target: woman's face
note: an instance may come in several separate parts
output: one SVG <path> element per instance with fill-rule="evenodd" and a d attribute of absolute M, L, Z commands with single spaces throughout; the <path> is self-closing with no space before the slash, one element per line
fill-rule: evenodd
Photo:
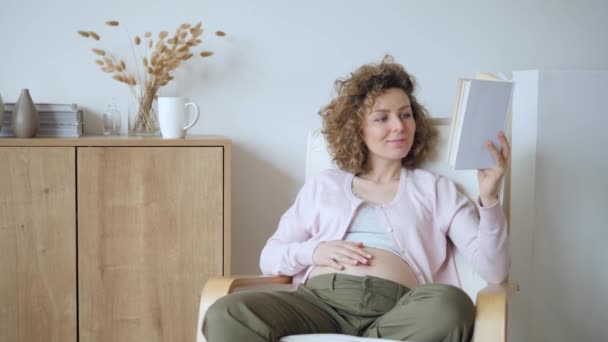
<path fill-rule="evenodd" d="M 372 107 L 365 115 L 362 129 L 363 139 L 369 151 L 368 162 L 373 164 L 381 160 L 388 161 L 399 161 L 407 155 L 413 144 L 416 126 L 408 95 L 401 88 L 389 88 L 377 97 Z"/>

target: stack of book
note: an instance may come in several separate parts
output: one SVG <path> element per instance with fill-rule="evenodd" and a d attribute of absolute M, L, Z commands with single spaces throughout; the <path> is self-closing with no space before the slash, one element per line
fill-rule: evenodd
<path fill-rule="evenodd" d="M 35 105 L 38 111 L 40 120 L 39 128 L 36 134 L 37 137 L 78 137 L 82 135 L 83 129 L 83 113 L 76 104 L 62 104 L 36 103 Z M 15 137 L 14 133 L 11 127 L 12 115 L 15 103 L 5 103 L 5 109 L 3 122 L 0 131 L 0 137 Z"/>

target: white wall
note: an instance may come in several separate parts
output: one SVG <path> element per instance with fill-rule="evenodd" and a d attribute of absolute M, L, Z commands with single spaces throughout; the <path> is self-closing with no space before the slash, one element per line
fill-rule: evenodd
<path fill-rule="evenodd" d="M 608 277 L 605 271 L 608 261 L 605 251 L 608 240 L 608 196 L 608 160 L 606 150 L 608 143 L 608 109 L 606 105 L 608 70 L 593 72 L 562 71 L 558 72 L 540 72 L 539 79 L 536 174 L 535 179 L 536 205 L 536 216 L 532 248 L 533 252 L 531 286 L 533 294 L 530 313 L 534 320 L 532 339 L 536 341 L 608 341 L 608 329 L 606 317 Z"/>
<path fill-rule="evenodd" d="M 257 260 L 262 245 L 275 228 L 278 218 L 291 202 L 304 177 L 304 149 L 307 130 L 319 125 L 317 110 L 331 98 L 333 81 L 363 63 L 377 60 L 388 51 L 420 80 L 419 96 L 434 116 L 449 116 L 458 76 L 471 76 L 477 71 L 531 69 L 575 69 L 608 68 L 607 3 L 603 1 L 460 1 L 455 5 L 448 1 L 358 0 L 259 1 L 225 0 L 199 2 L 182 0 L 166 1 L 148 1 L 3 0 L 0 9 L 0 92 L 6 101 L 15 101 L 21 88 L 29 88 L 36 102 L 75 102 L 86 109 L 85 130 L 91 134 L 100 134 L 100 114 L 112 97 L 117 97 L 125 112 L 128 92 L 125 86 L 112 80 L 95 67 L 90 49 L 94 45 L 75 34 L 78 29 L 95 30 L 102 34 L 104 46 L 129 58 L 124 30 L 113 31 L 102 25 L 106 20 L 119 19 L 132 35 L 146 31 L 172 30 L 184 21 L 202 21 L 208 30 L 222 29 L 230 35 L 225 41 L 204 34 L 204 48 L 216 51 L 211 59 L 191 61 L 176 72 L 176 81 L 161 92 L 189 97 L 201 105 L 203 115 L 191 133 L 218 134 L 233 138 L 233 271 L 238 274 L 258 272 Z"/>
<path fill-rule="evenodd" d="M 510 316 L 521 325 L 520 330 L 526 332 L 526 341 L 608 341 L 608 331 L 604 312 L 608 304 L 608 298 L 605 294 L 608 282 L 604 269 L 608 262 L 608 256 L 602 252 L 608 240 L 607 223 L 608 163 L 604 149 L 608 144 L 608 138 L 605 133 L 608 125 L 608 110 L 605 105 L 605 95 L 608 91 L 608 70 L 558 71 L 515 71 L 516 89 L 513 106 L 513 174 L 511 206 L 512 277 L 522 283 L 522 290 L 512 301 L 516 309 Z"/>

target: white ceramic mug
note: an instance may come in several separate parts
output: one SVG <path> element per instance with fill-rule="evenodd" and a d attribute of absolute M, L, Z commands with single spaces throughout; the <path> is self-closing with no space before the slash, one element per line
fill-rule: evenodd
<path fill-rule="evenodd" d="M 184 138 L 187 130 L 191 128 L 198 121 L 200 114 L 200 109 L 194 102 L 185 102 L 185 99 L 180 97 L 158 97 L 158 114 L 161 134 L 163 138 L 171 139 L 180 138 Z M 187 107 L 192 107 L 196 111 L 194 119 L 189 124 L 185 124 L 188 116 Z"/>

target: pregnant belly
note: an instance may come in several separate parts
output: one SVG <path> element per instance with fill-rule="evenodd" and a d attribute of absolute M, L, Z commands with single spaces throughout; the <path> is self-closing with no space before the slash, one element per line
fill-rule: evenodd
<path fill-rule="evenodd" d="M 411 268 L 402 258 L 391 252 L 382 249 L 372 248 L 363 248 L 373 256 L 368 265 L 353 265 L 343 264 L 344 270 L 339 270 L 326 266 L 314 266 L 308 277 L 330 273 L 341 273 L 359 276 L 364 276 L 368 275 L 382 278 L 399 283 L 411 289 L 412 288 L 419 286 L 419 282 L 414 272 Z"/>

